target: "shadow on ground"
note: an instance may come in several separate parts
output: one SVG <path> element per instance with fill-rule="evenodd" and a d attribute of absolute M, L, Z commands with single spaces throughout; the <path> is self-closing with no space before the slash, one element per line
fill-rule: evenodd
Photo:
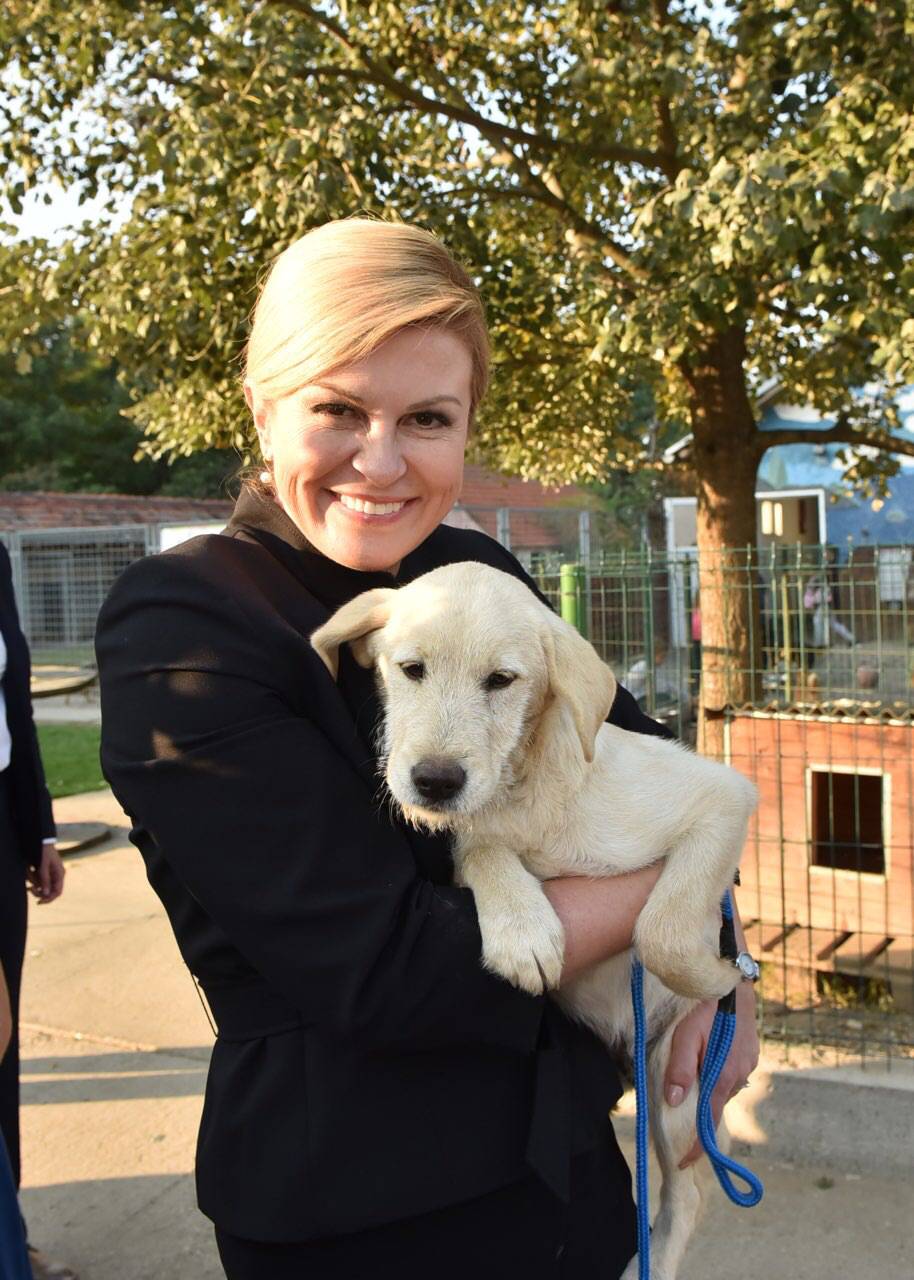
<path fill-rule="evenodd" d="M 224 1280 L 210 1224 L 196 1208 L 192 1174 L 169 1176 L 134 1176 L 28 1188 L 21 1197 L 32 1241 L 54 1259 L 63 1260 L 79 1272 L 80 1280 L 194 1280 Z"/>
<path fill-rule="evenodd" d="M 86 1103 L 203 1095 L 209 1050 L 201 1047 L 199 1051 L 182 1052 L 179 1058 L 163 1052 L 107 1052 L 75 1057 L 27 1057 L 21 1062 L 21 1105 L 54 1105 L 64 1103 Z"/>

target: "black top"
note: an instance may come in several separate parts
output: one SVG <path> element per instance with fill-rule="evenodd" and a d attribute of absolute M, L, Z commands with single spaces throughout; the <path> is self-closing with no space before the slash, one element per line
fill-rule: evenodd
<path fill-rule="evenodd" d="M 32 714 L 30 687 L 30 662 L 27 644 L 19 623 L 14 595 L 10 560 L 6 548 L 0 542 L 0 629 L 7 651 L 7 661 L 2 684 L 5 702 L 7 724 L 11 739 L 11 755 L 6 777 L 8 783 L 14 828 L 18 837 L 18 852 L 27 864 L 37 867 L 41 861 L 43 839 L 55 836 L 51 801 L 45 781 Z"/>
<path fill-rule="evenodd" d="M 560 1194 L 566 1192 L 570 1154 L 593 1143 L 620 1088 L 616 1070 L 597 1038 L 569 1022 L 552 1002 L 520 992 L 480 967 L 481 942 L 472 894 L 454 886 L 447 837 L 412 831 L 384 804 L 370 735 L 377 712 L 373 680 L 344 649 L 336 685 L 308 643 L 308 636 L 345 600 L 393 578 L 344 568 L 315 552 L 275 502 L 245 490 L 225 534 L 195 539 L 132 565 L 116 583 L 99 618 L 97 645 L 103 713 L 102 765 L 133 825 L 132 835 L 170 918 L 183 955 L 206 989 L 219 1029 L 209 1075 L 197 1160 L 199 1206 L 224 1230 L 250 1239 L 292 1241 L 363 1229 L 481 1194 L 537 1170 Z M 475 559 L 525 578 L 515 559 L 486 535 L 441 527 L 403 561 L 395 581 L 401 584 L 445 563 Z M 621 690 L 610 719 L 626 728 L 662 734 Z"/>

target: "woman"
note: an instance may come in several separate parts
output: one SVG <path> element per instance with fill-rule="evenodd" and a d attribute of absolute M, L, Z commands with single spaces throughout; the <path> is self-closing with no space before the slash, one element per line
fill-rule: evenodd
<path fill-rule="evenodd" d="M 511 1266 L 532 1277 L 618 1275 L 635 1249 L 630 1180 L 606 1115 L 621 1090 L 612 1063 L 594 1036 L 567 1021 L 551 1001 L 523 994 L 481 968 L 478 926 L 471 894 L 452 885 L 447 839 L 410 830 L 381 802 L 372 736 L 378 714 L 373 679 L 344 653 L 337 685 L 308 646 L 308 637 L 340 604 L 372 586 L 405 582 L 442 563 L 477 559 L 523 577 L 513 557 L 485 536 L 440 525 L 460 491 L 464 446 L 487 379 L 488 347 L 480 302 L 468 277 L 433 237 L 414 228 L 353 219 L 313 230 L 278 258 L 257 301 L 244 385 L 266 466 L 257 484 L 245 486 L 225 535 L 200 539 L 132 566 L 115 586 L 98 623 L 105 773 L 134 822 L 134 838 L 172 921 L 184 958 L 203 984 L 218 1026 L 198 1147 L 199 1206 L 212 1220 L 229 1280 L 379 1275 L 447 1277 Z M 653 868 L 611 882 L 556 881 L 547 889 L 567 931 L 566 975 L 625 946 L 657 872 Z M 685 1027 L 669 1089 L 688 1087 L 708 1018 Z M 662 732 L 621 692 L 612 719 L 643 732 Z M 733 1069 L 741 1078 L 753 1065 L 750 1025 Z"/>
<path fill-rule="evenodd" d="M 15 1188 L 20 1184 L 19 1067 L 18 1013 L 27 924 L 27 888 L 40 906 L 55 901 L 63 891 L 64 868 L 58 852 L 50 797 L 46 785 L 32 717 L 30 689 L 30 660 L 27 644 L 18 620 L 9 555 L 0 542 L 0 961 L 8 988 L 11 1018 L 9 1047 L 0 1065 L 0 1134 L 5 1144 Z M 28 1254 L 35 1280 L 75 1280 L 75 1273 L 60 1263 L 52 1262 L 30 1244 Z"/>

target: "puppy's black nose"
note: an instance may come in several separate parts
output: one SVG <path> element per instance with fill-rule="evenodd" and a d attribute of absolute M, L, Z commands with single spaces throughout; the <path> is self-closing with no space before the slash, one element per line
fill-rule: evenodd
<path fill-rule="evenodd" d="M 447 759 L 431 757 L 422 760 L 411 769 L 411 778 L 414 786 L 421 796 L 428 800 L 441 801 L 450 799 L 462 789 L 466 780 L 466 772 L 460 764 Z"/>

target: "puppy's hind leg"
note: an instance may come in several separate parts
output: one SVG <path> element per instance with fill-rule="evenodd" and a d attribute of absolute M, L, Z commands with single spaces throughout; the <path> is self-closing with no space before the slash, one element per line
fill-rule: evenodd
<path fill-rule="evenodd" d="M 679 1165 L 694 1143 L 696 1135 L 697 1081 L 678 1108 L 670 1107 L 665 1100 L 663 1087 L 675 1025 L 665 1032 L 650 1055 L 649 1070 L 651 1133 L 662 1177 L 659 1211 L 654 1222 L 651 1240 L 651 1280 L 676 1280 L 686 1248 L 696 1225 L 708 1185 L 709 1170 L 705 1157 L 682 1171 Z M 723 1150 L 730 1145 L 723 1120 L 718 1130 L 718 1142 Z"/>

